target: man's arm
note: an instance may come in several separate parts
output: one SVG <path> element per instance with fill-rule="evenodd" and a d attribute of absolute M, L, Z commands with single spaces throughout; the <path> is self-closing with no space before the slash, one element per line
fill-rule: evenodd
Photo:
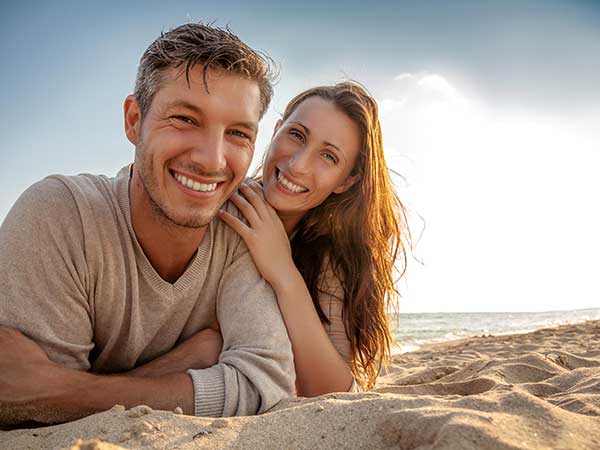
<path fill-rule="evenodd" d="M 290 344 L 271 289 L 259 276 L 244 245 L 222 277 L 217 308 L 224 344 L 224 350 L 217 365 L 210 368 L 150 378 L 94 375 L 70 369 L 89 369 L 88 355 L 93 345 L 91 309 L 87 299 L 89 277 L 85 253 L 83 230 L 77 207 L 67 188 L 57 179 L 47 179 L 29 188 L 17 202 L 0 228 L 0 326 L 16 328 L 34 340 L 49 357 L 5 365 L 0 373 L 0 422 L 35 420 L 45 422 L 68 420 L 109 408 L 118 403 L 130 406 L 143 403 L 155 408 L 170 409 L 180 406 L 187 412 L 211 416 L 253 414 L 266 411 L 283 398 L 293 394 L 294 370 Z M 14 361 L 10 355 L 21 351 L 19 345 L 2 345 L 1 361 Z M 24 359 L 28 360 L 28 352 L 23 351 Z"/>
<path fill-rule="evenodd" d="M 86 370 L 90 368 L 88 357 L 93 345 L 92 309 L 88 301 L 88 294 L 90 279 L 87 268 L 85 241 L 80 215 L 72 194 L 60 180 L 49 178 L 32 185 L 16 201 L 0 227 L 0 326 L 16 328 L 34 340 L 48 355 L 51 360 L 67 367 Z"/>
<path fill-rule="evenodd" d="M 189 369 L 203 369 L 211 367 L 218 363 L 219 356 L 222 350 L 223 342 L 220 332 L 216 324 L 214 328 L 209 328 L 201 330 L 193 336 L 180 344 L 170 351 L 151 361 L 143 365 L 129 371 L 124 375 L 133 376 L 152 377 L 183 373 Z"/>
<path fill-rule="evenodd" d="M 197 367 L 199 355 L 198 349 L 213 339 L 205 349 L 215 352 L 215 345 L 220 345 L 217 331 L 210 329 L 202 331 L 167 354 L 143 367 L 127 375 L 96 375 L 64 367 L 51 361 L 43 350 L 31 340 L 15 329 L 0 328 L 0 425 L 13 425 L 28 421 L 54 423 L 72 420 L 110 408 L 117 403 L 128 407 L 145 404 L 156 409 L 172 410 L 179 405 L 186 414 L 225 416 L 251 414 L 268 410 L 280 400 L 293 392 L 293 367 L 287 335 L 276 328 L 281 316 L 272 314 L 269 295 L 252 299 L 255 303 L 243 302 L 249 298 L 236 296 L 232 285 L 225 285 L 222 292 L 230 297 L 222 300 L 220 316 L 225 325 L 224 335 L 228 346 L 220 356 L 220 363 L 208 369 L 187 371 L 191 375 L 175 372 L 191 366 Z M 259 280 L 244 287 L 246 294 L 264 291 L 264 281 Z M 222 406 L 220 411 L 202 411 L 220 396 Z M 247 264 L 242 257 L 232 268 L 235 273 L 244 273 L 239 264 Z M 223 386 L 222 392 L 211 387 L 210 382 Z"/>
<path fill-rule="evenodd" d="M 64 367 L 49 360 L 45 352 L 35 343 L 17 330 L 0 327 L 0 425 L 17 425 L 22 422 L 33 421 L 44 423 L 54 423 L 74 420 L 90 414 L 109 409 L 117 403 L 130 407 L 144 404 L 156 409 L 172 410 L 179 405 L 186 414 L 193 414 L 194 407 L 192 381 L 186 373 L 180 373 L 157 377 L 143 378 L 123 376 L 96 375 Z"/>
<path fill-rule="evenodd" d="M 272 289 L 259 273 L 244 242 L 222 222 L 216 232 L 230 233 L 225 238 L 237 243 L 229 264 L 225 268 L 220 279 L 217 302 L 217 314 L 223 340 L 223 351 L 219 358 L 219 364 L 204 370 L 189 370 L 194 386 L 196 415 L 213 416 L 251 415 L 267 411 L 281 400 L 295 394 L 295 375 L 291 345 Z M 219 236 L 215 240 L 215 252 L 219 251 Z"/>

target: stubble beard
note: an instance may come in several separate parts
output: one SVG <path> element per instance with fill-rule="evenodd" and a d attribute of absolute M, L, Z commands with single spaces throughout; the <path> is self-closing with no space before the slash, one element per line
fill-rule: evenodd
<path fill-rule="evenodd" d="M 162 224 L 170 228 L 183 228 L 196 230 L 205 227 L 212 221 L 221 205 L 207 215 L 197 215 L 196 217 L 190 212 L 189 217 L 177 218 L 175 212 L 170 209 L 164 200 L 160 198 L 160 192 L 158 180 L 154 173 L 154 164 L 151 158 L 145 158 L 142 142 L 139 142 L 136 148 L 136 164 L 139 177 L 147 199 L 153 213 L 153 217 Z"/>

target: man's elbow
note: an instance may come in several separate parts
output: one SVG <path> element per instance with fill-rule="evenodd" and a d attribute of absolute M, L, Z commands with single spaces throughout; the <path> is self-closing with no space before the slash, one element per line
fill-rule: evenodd
<path fill-rule="evenodd" d="M 220 362 L 225 368 L 224 372 L 225 378 L 225 403 L 223 415 L 227 416 L 252 415 L 265 413 L 275 406 L 282 400 L 295 395 L 295 373 L 291 351 L 289 355 L 284 353 L 272 355 L 267 357 L 254 353 L 249 357 L 237 358 L 235 352 L 222 355 Z"/>

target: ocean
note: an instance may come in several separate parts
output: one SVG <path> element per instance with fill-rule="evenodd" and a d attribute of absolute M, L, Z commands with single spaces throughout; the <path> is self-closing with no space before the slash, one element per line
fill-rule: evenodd
<path fill-rule="evenodd" d="M 423 345 L 443 342 L 475 336 L 526 333 L 539 329 L 567 324 L 574 324 L 590 320 L 600 320 L 600 308 L 578 310 L 538 312 L 474 313 L 400 313 L 399 318 L 393 321 L 393 334 L 399 346 L 394 349 L 394 353 L 402 353 L 416 350 Z"/>

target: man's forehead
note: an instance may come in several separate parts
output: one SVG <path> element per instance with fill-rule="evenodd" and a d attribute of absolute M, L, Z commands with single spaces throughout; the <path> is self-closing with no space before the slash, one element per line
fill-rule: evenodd
<path fill-rule="evenodd" d="M 164 76 L 156 95 L 160 100 L 160 108 L 185 108 L 202 112 L 205 101 L 216 101 L 215 95 L 225 97 L 224 101 L 229 101 L 235 100 L 236 108 L 231 108 L 241 115 L 258 117 L 260 113 L 261 102 L 260 97 L 260 90 L 257 82 L 243 77 L 237 74 L 217 69 L 208 69 L 206 73 L 206 80 L 204 80 L 203 67 L 198 65 L 189 71 L 189 84 L 184 70 L 173 68 L 165 70 Z M 246 120 L 251 118 L 246 116 Z"/>
<path fill-rule="evenodd" d="M 249 83 L 258 85 L 255 81 L 249 80 L 241 75 L 224 69 L 210 67 L 205 70 L 203 65 L 199 63 L 187 69 L 185 65 L 178 67 L 170 67 L 163 70 L 162 75 L 162 85 L 184 85 L 189 88 L 193 89 L 201 87 L 210 94 L 210 85 L 226 80 L 232 80 L 245 81 Z"/>

